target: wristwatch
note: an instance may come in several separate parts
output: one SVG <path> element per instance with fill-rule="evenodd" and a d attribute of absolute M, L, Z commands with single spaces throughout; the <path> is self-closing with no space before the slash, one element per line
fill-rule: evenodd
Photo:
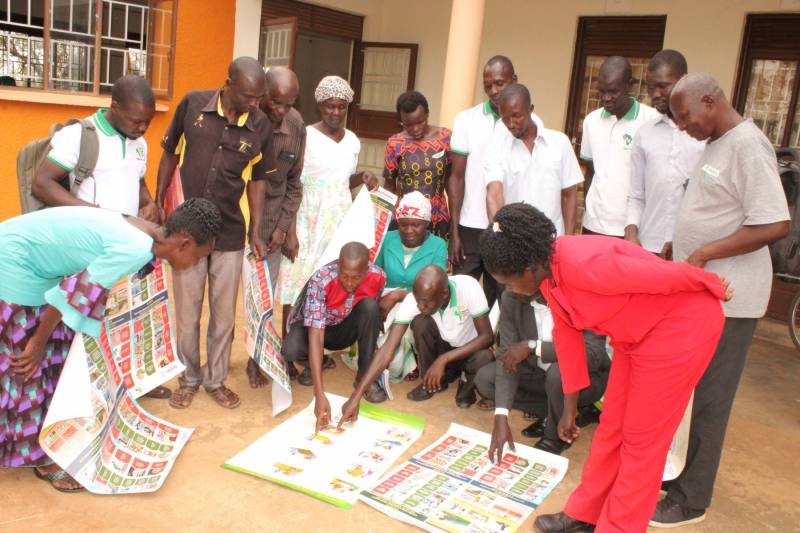
<path fill-rule="evenodd" d="M 531 354 L 536 354 L 537 349 L 538 345 L 538 340 L 529 340 L 528 343 L 528 347 L 530 351 Z"/>

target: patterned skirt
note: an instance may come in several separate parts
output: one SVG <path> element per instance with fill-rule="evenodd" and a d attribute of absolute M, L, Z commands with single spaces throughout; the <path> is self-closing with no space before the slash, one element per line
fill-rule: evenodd
<path fill-rule="evenodd" d="M 69 351 L 74 332 L 62 322 L 57 325 L 48 342 L 40 367 L 27 383 L 12 369 L 10 355 L 21 353 L 38 326 L 47 306 L 35 307 L 13 304 L 0 300 L 0 467 L 30 467 L 51 464 L 51 460 L 39 446 L 38 439 L 51 398 L 55 390 L 63 364 Z"/>

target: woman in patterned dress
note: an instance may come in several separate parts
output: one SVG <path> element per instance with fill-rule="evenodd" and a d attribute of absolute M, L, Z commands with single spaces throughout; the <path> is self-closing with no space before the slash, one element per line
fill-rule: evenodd
<path fill-rule="evenodd" d="M 418 91 L 408 91 L 398 97 L 397 108 L 403 131 L 389 138 L 386 145 L 384 168 L 385 188 L 400 196 L 413 191 L 419 191 L 430 200 L 432 208 L 431 217 L 431 233 L 447 240 L 449 232 L 449 223 L 450 217 L 445 192 L 445 185 L 450 173 L 450 139 L 452 133 L 449 129 L 428 124 L 429 108 L 426 98 Z M 396 229 L 394 222 L 391 229 Z"/>
<path fill-rule="evenodd" d="M 307 127 L 307 136 L 302 176 L 303 196 L 295 222 L 289 229 L 283 249 L 288 253 L 282 259 L 279 277 L 279 298 L 283 308 L 283 335 L 286 330 L 286 321 L 297 298 L 305 284 L 317 268 L 319 260 L 352 202 L 351 190 L 364 183 L 370 190 L 379 186 L 376 178 L 370 171 L 356 172 L 361 143 L 353 132 L 345 128 L 348 105 L 353 101 L 353 91 L 345 80 L 337 76 L 327 76 L 321 80 L 314 93 L 321 115 L 321 121 Z M 290 373 L 294 376 L 294 366 L 289 364 Z M 331 365 L 333 360 L 326 358 L 326 364 Z"/>
<path fill-rule="evenodd" d="M 38 438 L 75 331 L 94 336 L 100 335 L 107 292 L 118 280 L 147 266 L 155 257 L 167 260 L 175 270 L 188 268 L 210 253 L 221 222 L 219 211 L 209 200 L 194 198 L 173 211 L 164 228 L 140 219 L 93 207 L 57 207 L 34 212 L 0 223 L 0 247 L 4 254 L 0 262 L 0 468 L 32 467 L 37 477 L 49 481 L 55 489 L 66 492 L 80 491 L 82 487 L 48 457 L 39 445 Z"/>

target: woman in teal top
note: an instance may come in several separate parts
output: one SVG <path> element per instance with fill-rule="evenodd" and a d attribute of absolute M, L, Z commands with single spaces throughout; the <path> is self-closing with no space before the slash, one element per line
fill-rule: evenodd
<path fill-rule="evenodd" d="M 75 331 L 94 336 L 100 335 L 108 290 L 120 279 L 149 265 L 154 258 L 164 258 L 176 269 L 188 268 L 210 253 L 221 222 L 220 211 L 206 199 L 191 199 L 174 211 L 164 227 L 118 213 L 90 207 L 57 207 L 34 212 L 0 223 L 0 322 L 0 468 L 33 467 L 37 476 L 48 481 L 59 490 L 70 492 L 81 489 L 79 484 L 50 460 L 38 444 L 38 436 Z"/>
<path fill-rule="evenodd" d="M 386 318 L 384 331 L 388 332 L 393 321 L 396 309 L 411 289 L 417 274 L 423 267 L 434 263 L 446 270 L 447 250 L 446 240 L 431 234 L 428 228 L 431 218 L 431 203 L 422 193 L 415 191 L 403 196 L 396 211 L 398 230 L 388 232 L 378 255 L 374 263 L 385 271 L 387 279 L 386 288 L 379 304 Z M 404 337 L 389 368 L 392 380 L 399 381 L 408 376 L 409 380 L 416 379 L 416 363 L 412 347 L 413 338 L 410 334 Z M 385 334 L 378 340 L 378 346 L 382 345 L 385 340 Z"/>

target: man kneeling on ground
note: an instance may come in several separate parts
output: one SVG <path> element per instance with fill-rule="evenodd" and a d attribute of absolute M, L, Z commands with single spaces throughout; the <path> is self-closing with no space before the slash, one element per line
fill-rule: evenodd
<path fill-rule="evenodd" d="M 282 354 L 286 361 L 300 363 L 305 368 L 298 378 L 299 384 L 308 385 L 313 383 L 318 430 L 330 424 L 330 406 L 325 396 L 322 377 L 324 349 L 343 350 L 358 341 L 358 379 L 370 365 L 382 324 L 379 302 L 387 278 L 382 270 L 369 262 L 369 250 L 362 243 L 350 242 L 343 246 L 338 259 L 318 269 L 312 276 L 301 293 L 288 320 L 287 333 L 282 346 Z M 365 398 L 373 404 L 385 401 L 386 393 L 371 379 Z"/>
<path fill-rule="evenodd" d="M 393 355 L 409 325 L 413 333 L 419 368 L 423 383 L 407 394 L 407 398 L 413 401 L 428 400 L 436 393 L 447 389 L 449 383 L 459 378 L 463 371 L 467 381 L 459 381 L 455 404 L 464 409 L 476 402 L 474 379 L 479 369 L 493 360 L 493 353 L 489 350 L 494 339 L 488 316 L 489 309 L 481 286 L 474 278 L 464 275 L 448 276 L 439 265 L 429 265 L 420 270 L 413 284 L 413 292 L 407 295 L 400 306 L 386 341 L 376 354 L 366 374 L 360 381 L 343 410 L 343 420 L 356 420 L 358 412 L 358 398 L 391 362 Z"/>
<path fill-rule="evenodd" d="M 513 441 L 508 421 L 508 410 L 513 407 L 528 413 L 538 413 L 546 402 L 546 416 L 522 430 L 525 437 L 541 437 L 534 447 L 552 453 L 559 454 L 571 445 L 558 438 L 557 426 L 564 409 L 564 394 L 552 336 L 553 320 L 547 304 L 526 296 L 506 291 L 501 299 L 500 338 L 497 354 L 497 361 L 481 369 L 476 378 L 477 391 L 486 398 L 494 399 L 495 417 L 489 454 L 497 453 L 500 458 L 506 443 L 513 448 Z M 576 422 L 582 426 L 598 421 L 594 403 L 604 395 L 609 375 L 610 361 L 606 351 L 606 338 L 587 330 L 584 335 L 588 367 L 591 385 L 579 393 L 579 415 Z"/>

